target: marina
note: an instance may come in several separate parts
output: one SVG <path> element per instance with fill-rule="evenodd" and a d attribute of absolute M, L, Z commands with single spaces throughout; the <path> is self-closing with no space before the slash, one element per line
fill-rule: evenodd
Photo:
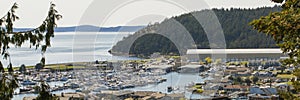
<path fill-rule="evenodd" d="M 203 82 L 203 79 L 196 74 L 182 74 L 175 72 L 168 73 L 159 71 L 149 72 L 137 71 L 139 72 L 130 72 L 130 70 L 123 71 L 119 72 L 112 72 L 102 73 L 98 71 L 92 70 L 78 70 L 76 71 L 68 72 L 56 73 L 55 72 L 56 76 L 64 76 L 73 75 L 77 77 L 75 78 L 69 77 L 68 81 L 62 81 L 60 80 L 49 82 L 51 89 L 52 93 L 73 92 L 77 92 L 88 91 L 91 93 L 100 93 L 103 91 L 112 90 L 112 91 L 116 90 L 145 91 L 151 91 L 165 93 L 181 93 L 187 96 L 191 94 L 186 88 L 186 84 L 191 84 L 194 82 Z M 26 92 L 20 91 L 15 97 L 14 99 L 17 100 L 20 98 L 27 96 L 35 96 L 34 91 Z M 166 87 L 172 87 L 172 92 L 168 91 Z M 26 84 L 22 86 L 27 86 Z"/>
<path fill-rule="evenodd" d="M 46 69 L 39 71 L 32 69 L 28 69 L 27 72 L 30 72 L 30 75 L 22 74 L 19 75 L 18 79 L 25 79 L 22 81 L 20 81 L 21 87 L 16 93 L 16 98 L 13 100 L 17 100 L 22 97 L 29 96 L 36 96 L 36 92 L 34 89 L 35 84 L 37 84 L 42 81 L 47 81 L 51 87 L 50 91 L 53 93 L 73 92 L 80 93 L 86 93 L 90 95 L 95 95 L 103 92 L 104 91 L 131 91 L 135 92 L 144 91 L 149 91 L 162 93 L 169 94 L 182 94 L 184 98 L 189 98 L 192 94 L 194 98 L 201 98 L 205 97 L 198 94 L 193 94 L 191 87 L 197 83 L 205 82 L 203 81 L 212 78 L 210 77 L 202 77 L 198 74 L 203 71 L 198 69 L 204 67 L 199 65 L 186 65 L 182 67 L 175 67 L 176 59 L 169 58 L 165 58 L 162 56 L 156 59 L 124 61 L 101 61 L 72 64 L 71 65 L 85 66 L 79 69 L 67 70 L 62 69 L 59 71 L 50 72 L 54 69 Z M 185 68 L 195 68 L 199 71 L 196 71 L 185 73 L 179 70 L 185 70 Z M 70 65 L 67 63 L 63 65 Z M 101 62 L 101 65 L 97 64 Z"/>
<path fill-rule="evenodd" d="M 43 69 L 38 71 L 33 68 L 29 68 L 24 74 L 20 73 L 18 78 L 21 86 L 15 93 L 14 100 L 18 100 L 25 97 L 34 97 L 38 95 L 34 88 L 37 85 L 42 81 L 46 81 L 50 86 L 51 93 L 58 95 L 66 93 L 75 93 L 77 95 L 81 95 L 80 98 L 88 96 L 89 99 L 113 97 L 126 99 L 131 97 L 142 98 L 149 96 L 150 94 L 165 95 L 161 97 L 159 96 L 156 98 L 167 98 L 167 95 L 174 95 L 179 98 L 194 99 L 228 98 L 245 98 L 244 96 L 238 96 L 244 93 L 250 89 L 256 89 L 254 82 L 250 87 L 244 83 L 237 83 L 234 78 L 241 77 L 263 77 L 267 76 L 271 77 L 271 74 L 262 72 L 255 72 L 259 70 L 270 71 L 279 70 L 278 63 L 279 58 L 277 59 L 272 58 L 258 59 L 260 58 L 252 59 L 228 59 L 229 61 L 225 63 L 216 62 L 212 63 L 194 62 L 184 62 L 185 65 L 175 65 L 179 62 L 178 57 L 166 56 L 158 56 L 157 58 L 136 60 L 125 60 L 103 61 L 85 62 L 56 64 L 47 66 Z M 246 98 L 254 97 L 253 94 L 247 94 Z M 236 87 L 244 88 L 242 90 L 236 89 Z M 262 68 L 261 62 L 265 62 Z M 267 81 L 261 80 L 261 82 L 269 82 Z M 144 95 L 137 94 L 142 92 Z M 281 80 L 280 78 L 276 78 L 274 79 Z M 275 84 L 283 84 L 281 83 L 272 83 Z M 264 85 L 258 88 L 261 89 Z M 247 66 L 253 66 L 251 67 L 245 67 Z M 286 82 L 287 80 L 280 82 Z"/>
<path fill-rule="evenodd" d="M 204 58 L 206 54 L 200 54 L 202 60 L 197 60 L 189 59 L 188 62 L 182 62 L 178 59 L 179 57 L 157 56 L 157 58 L 149 59 L 143 59 L 132 57 L 124 57 L 112 56 L 106 52 L 115 43 L 112 42 L 108 43 L 99 43 L 98 47 L 105 47 L 101 49 L 96 49 L 104 55 L 96 55 L 89 53 L 88 49 L 84 49 L 77 48 L 76 52 L 81 53 L 86 53 L 86 59 L 83 57 L 79 59 L 75 58 L 80 62 L 75 62 L 68 60 L 61 60 L 62 57 L 57 57 L 49 58 L 51 63 L 56 63 L 60 61 L 65 61 L 60 64 L 49 64 L 39 71 L 35 70 L 34 66 L 27 67 L 27 74 L 17 73 L 20 86 L 15 92 L 13 100 L 19 100 L 25 97 L 34 97 L 38 95 L 34 88 L 42 81 L 46 81 L 50 86 L 50 90 L 52 94 L 60 95 L 63 93 L 76 93 L 73 95 L 82 95 L 78 97 L 83 97 L 87 96 L 92 98 L 101 97 L 105 98 L 111 96 L 127 97 L 126 94 L 138 98 L 148 97 L 144 95 L 137 96 L 135 93 L 145 92 L 149 95 L 153 93 L 156 95 L 164 95 L 162 98 L 166 95 L 175 95 L 176 97 L 183 98 L 201 99 L 218 97 L 227 98 L 235 98 L 240 93 L 230 93 L 231 89 L 222 89 L 225 83 L 229 85 L 234 84 L 233 80 L 227 78 L 232 77 L 249 77 L 257 74 L 252 74 L 257 70 L 264 70 L 268 71 L 273 70 L 282 70 L 277 66 L 281 65 L 278 62 L 281 57 L 277 57 L 279 54 L 275 56 L 268 56 L 269 54 L 258 54 L 258 56 L 251 54 L 236 54 L 241 56 L 224 59 L 229 62 L 215 63 L 206 63 Z M 58 48 L 65 44 L 69 48 L 73 47 L 71 44 L 62 40 L 66 37 L 72 36 L 76 34 L 65 33 L 67 34 L 61 34 L 56 37 L 58 44 L 54 43 L 55 47 L 49 50 L 50 53 L 46 56 L 59 54 L 62 53 L 61 56 L 68 57 L 71 51 L 63 51 Z M 114 33 L 110 34 L 106 33 L 99 36 L 99 40 L 103 36 L 107 38 L 109 37 L 113 38 L 119 33 Z M 122 92 L 125 91 L 132 91 L 128 94 L 120 93 L 117 96 L 115 92 Z M 24 52 L 29 52 L 25 48 L 21 48 L 19 53 Z M 258 72 L 257 76 L 268 74 L 264 72 Z M 18 57 L 18 51 L 11 55 L 17 57 Z M 35 65 L 28 61 L 27 65 Z M 244 68 L 246 64 L 252 68 Z M 280 80 L 289 81 L 286 79 L 277 79 Z M 94 59 L 100 57 L 99 61 Z M 276 49 L 273 53 L 278 53 Z M 252 53 L 258 51 L 252 50 Z M 263 61 L 265 65 L 261 65 Z M 228 54 L 231 55 L 237 55 L 235 54 Z M 88 46 L 89 44 L 84 44 Z M 66 44 L 59 43 L 61 42 Z"/>
<path fill-rule="evenodd" d="M 0 20 L 0 50 L 2 59 L 0 59 L 0 100 L 296 100 L 300 99 L 300 63 L 299 32 L 300 0 L 271 0 L 267 1 L 255 0 L 229 1 L 223 0 L 218 1 L 204 0 L 190 0 L 186 1 L 178 0 L 101 0 L 74 1 L 56 0 L 50 2 L 41 0 L 35 1 L 6 1 L 0 3 L 0 8 L 6 10 Z M 46 7 L 50 9 L 45 12 Z"/>

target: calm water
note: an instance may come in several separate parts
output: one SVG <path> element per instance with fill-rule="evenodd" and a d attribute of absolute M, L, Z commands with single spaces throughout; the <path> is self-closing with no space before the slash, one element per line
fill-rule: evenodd
<path fill-rule="evenodd" d="M 20 94 L 18 95 L 14 95 L 12 100 L 21 100 L 25 97 L 34 97 L 38 95 L 36 94 Z M 71 92 L 75 92 L 75 90 L 71 89 L 64 89 L 66 90 L 51 92 L 54 94 L 61 94 L 62 92 L 65 93 Z M 49 87 L 54 87 L 55 85 L 58 86 L 63 86 L 63 83 L 65 82 L 61 82 L 60 81 L 56 82 L 51 82 L 47 83 L 51 86 Z M 17 92 L 19 92 L 18 88 L 16 91 Z"/>
<path fill-rule="evenodd" d="M 167 74 L 162 76 L 162 77 L 167 79 L 167 81 L 162 83 L 156 84 L 152 84 L 140 87 L 138 87 L 126 89 L 124 90 L 141 91 L 155 91 L 164 93 L 168 93 L 167 91 L 167 87 L 171 86 L 177 89 L 170 93 L 181 93 L 185 94 L 185 97 L 188 98 L 192 97 L 194 99 L 204 98 L 206 97 L 197 94 L 193 94 L 192 96 L 191 92 L 186 90 L 185 86 L 192 83 L 192 82 L 196 83 L 197 82 L 202 82 L 205 80 L 196 73 L 197 74 L 181 74 L 176 72 L 172 72 Z M 14 95 L 14 96 L 13 100 L 22 100 L 23 97 L 30 96 L 37 96 L 37 94 L 21 94 L 19 95 Z M 67 90 L 53 92 L 53 94 L 59 94 L 62 92 L 66 93 L 69 92 L 75 92 L 75 90 L 69 89 L 65 89 Z M 49 85 L 52 86 L 56 86 L 54 85 L 61 86 L 63 85 L 63 82 L 50 82 Z"/>
<path fill-rule="evenodd" d="M 57 63 L 72 62 L 90 61 L 101 60 L 120 60 L 139 59 L 132 57 L 127 57 L 113 56 L 107 52 L 116 43 L 124 37 L 125 37 L 133 33 L 125 32 L 119 33 L 115 32 L 93 33 L 74 33 L 67 32 L 63 33 L 56 33 L 54 38 L 52 38 L 52 47 L 48 48 L 46 54 L 46 62 L 49 64 Z M 17 48 L 11 47 L 10 52 L 13 66 L 20 66 L 21 64 L 30 65 L 34 65 L 39 62 L 41 57 L 40 50 L 36 50 L 33 48 L 29 48 L 29 44 L 25 43 L 21 48 Z M 27 96 L 36 96 L 36 94 L 22 94 L 20 95 L 15 95 L 13 100 L 21 100 Z M 55 94 L 59 94 L 62 92 L 75 92 L 75 90 L 67 89 L 67 90 L 52 92 Z M 58 85 L 62 85 L 62 82 L 52 82 L 48 84 L 51 86 Z M 3 64 L 6 65 L 8 62 L 2 59 L 0 60 L 4 62 Z"/>
<path fill-rule="evenodd" d="M 203 81 L 208 78 L 203 78 L 199 76 L 199 73 L 191 74 L 181 74 L 176 72 L 172 72 L 167 74 L 162 76 L 162 77 L 167 79 L 167 81 L 162 83 L 156 84 L 150 84 L 146 86 L 132 88 L 126 89 L 124 90 L 141 91 L 155 91 L 164 93 L 168 93 L 166 88 L 170 86 L 176 89 L 175 90 L 169 93 L 183 93 L 187 99 L 188 98 L 192 97 L 190 98 L 194 99 L 205 98 L 205 97 L 198 94 L 192 94 L 190 90 L 189 92 L 186 87 L 187 85 L 192 83 L 203 82 Z"/>
<path fill-rule="evenodd" d="M 129 35 L 133 33 L 109 33 L 56 33 L 54 38 L 52 40 L 52 47 L 47 50 L 46 55 L 46 60 L 48 64 L 53 63 L 76 62 L 86 61 L 103 60 L 122 60 L 137 59 L 139 58 L 113 56 L 107 52 L 112 46 L 124 37 Z M 165 93 L 167 92 L 166 89 L 169 85 L 176 88 L 180 90 L 173 91 L 175 92 L 184 93 L 186 97 L 190 97 L 190 93 L 184 87 L 192 82 L 201 82 L 204 80 L 197 74 L 189 74 L 169 73 L 169 74 L 161 76 L 167 79 L 167 81 L 159 84 L 154 84 L 141 87 L 137 87 L 127 90 L 140 91 L 157 91 Z M 20 48 L 12 48 L 10 51 L 12 62 L 14 66 L 20 66 L 21 64 L 30 65 L 34 65 L 39 62 L 41 57 L 40 50 L 35 50 L 34 48 L 30 48 L 28 43 Z M 36 94 L 23 94 L 21 95 L 15 95 L 13 100 L 20 100 L 26 96 L 36 96 Z M 66 90 L 54 92 L 54 94 L 59 94 L 62 92 L 75 92 L 75 90 L 68 89 Z M 64 83 L 54 82 L 55 83 L 48 83 L 53 86 L 56 85 L 61 85 Z M 193 98 L 197 98 L 202 97 L 199 95 L 193 95 Z M 4 64 L 8 64 L 5 61 Z"/>
<path fill-rule="evenodd" d="M 53 38 L 52 39 L 52 47 L 50 47 L 47 51 L 45 55 L 46 57 L 46 63 L 51 64 L 55 63 L 74 62 L 88 61 L 101 60 L 112 60 L 137 59 L 135 58 L 113 56 L 107 52 L 108 50 L 112 48 L 112 46 L 124 37 L 129 35 L 133 33 L 125 32 L 120 33 L 114 32 L 101 32 L 97 33 L 89 32 L 86 33 L 82 32 L 78 33 L 66 32 L 62 32 L 60 33 L 55 33 L 55 37 Z M 41 57 L 40 49 L 36 50 L 34 49 L 36 48 L 29 48 L 29 43 L 25 43 L 21 48 L 14 48 L 14 46 L 11 46 L 10 52 L 13 66 L 20 66 L 21 64 L 30 65 L 34 65 L 39 62 L 42 56 Z M 4 66 L 6 66 L 8 62 L 2 59 L 0 60 L 4 62 Z"/>

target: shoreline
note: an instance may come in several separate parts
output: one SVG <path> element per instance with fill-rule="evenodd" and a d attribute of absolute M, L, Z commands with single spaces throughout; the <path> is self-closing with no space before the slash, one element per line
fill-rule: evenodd
<path fill-rule="evenodd" d="M 167 87 L 171 86 L 175 89 L 177 87 L 172 85 L 172 81 L 175 82 L 172 78 L 174 74 L 178 79 L 181 73 L 175 72 L 169 74 L 169 70 L 171 70 L 174 65 L 170 64 L 168 59 L 162 58 L 158 59 L 153 59 L 131 60 L 120 60 L 112 61 L 78 62 L 65 63 L 53 64 L 47 64 L 44 69 L 50 69 L 50 71 L 40 70 L 40 73 L 33 68 L 29 69 L 32 70 L 29 72 L 31 75 L 18 78 L 19 79 L 23 79 L 23 84 L 25 79 L 30 79 L 30 81 L 36 83 L 40 80 L 46 80 L 50 82 L 59 82 L 59 79 L 69 78 L 63 83 L 63 87 L 68 87 L 76 91 L 85 91 L 87 90 L 91 92 L 95 92 L 99 91 L 108 90 L 121 91 L 129 89 L 134 89 L 131 91 L 141 91 L 146 89 L 137 90 L 141 88 L 153 85 L 160 86 L 160 92 L 164 92 Z M 197 73 L 188 77 L 200 77 Z M 183 87 L 186 81 L 181 83 Z M 174 91 L 178 91 L 179 94 L 181 90 L 171 90 Z M 80 70 L 74 70 L 75 67 Z M 189 80 L 191 81 L 195 80 L 193 78 Z M 157 91 L 155 90 L 146 90 L 149 91 Z M 57 86 L 51 88 L 55 89 Z M 74 69 L 69 71 L 68 69 Z M 96 82 L 98 84 L 92 84 Z M 111 66 L 115 64 L 112 68 Z M 187 78 L 182 78 L 185 80 Z M 182 74 L 184 76 L 186 74 Z"/>
<path fill-rule="evenodd" d="M 76 66 L 83 66 L 88 67 L 87 65 L 95 63 L 96 61 L 82 61 L 78 62 L 70 62 L 54 63 L 47 64 L 44 66 L 48 68 L 49 69 L 50 69 L 56 66 L 63 66 L 61 65 L 66 66 L 73 66 L 71 65 Z M 116 62 L 121 61 L 137 61 L 142 60 L 144 59 L 135 60 L 131 60 L 127 59 L 129 60 L 123 59 L 125 60 L 108 60 L 98 61 L 99 62 L 114 62 L 118 61 Z M 24 67 L 29 68 L 33 68 L 36 66 L 34 65 L 27 65 Z M 14 71 L 18 70 L 20 67 L 21 66 L 13 66 Z M 6 72 L 7 70 L 6 66 L 5 68 L 4 68 Z"/>

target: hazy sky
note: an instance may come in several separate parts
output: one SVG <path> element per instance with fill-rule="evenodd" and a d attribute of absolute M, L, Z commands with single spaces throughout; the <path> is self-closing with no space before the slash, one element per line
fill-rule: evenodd
<path fill-rule="evenodd" d="M 202 9 L 215 8 L 254 8 L 266 6 L 272 6 L 276 5 L 269 0 L 51 0 L 57 5 L 56 8 L 62 16 L 63 14 L 63 19 L 58 22 L 58 26 L 72 26 L 86 24 L 100 26 L 107 26 L 130 25 L 145 25 L 150 22 L 154 22 L 161 21 L 166 18 L 178 15 L 192 11 L 197 11 Z M 19 6 L 16 13 L 21 18 L 15 24 L 16 27 L 35 27 L 41 24 L 47 14 L 48 9 L 51 1 L 45 0 L 0 0 L 0 16 L 5 15 L 8 10 L 13 4 L 15 2 L 17 2 Z"/>

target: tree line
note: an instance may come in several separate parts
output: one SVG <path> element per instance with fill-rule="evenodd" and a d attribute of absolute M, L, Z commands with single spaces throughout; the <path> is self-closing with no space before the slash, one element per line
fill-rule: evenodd
<path fill-rule="evenodd" d="M 274 7 L 265 7 L 253 9 L 242 9 L 238 8 L 224 9 L 211 9 L 216 14 L 224 32 L 226 43 L 226 48 L 278 48 L 275 41 L 271 37 L 264 34 L 260 34 L 258 31 L 253 29 L 249 24 L 252 20 L 260 18 L 261 16 L 265 16 L 272 12 L 277 12 L 281 11 L 281 7 L 276 6 Z M 207 48 L 211 48 L 205 32 L 201 26 L 193 15 L 202 14 L 206 14 L 207 10 L 198 11 L 192 12 L 178 16 L 167 19 L 160 23 L 156 23 L 148 26 L 139 31 L 134 34 L 127 37 L 117 43 L 111 50 L 111 52 L 122 52 L 122 47 L 126 45 L 127 42 L 132 41 L 132 37 L 136 37 L 143 33 L 147 32 L 151 33 L 151 30 L 160 29 L 172 29 L 177 30 L 171 25 L 165 24 L 169 21 L 174 19 L 184 26 L 193 38 L 196 43 L 196 47 L 200 49 Z M 175 45 L 169 39 L 158 34 L 147 34 L 136 39 L 130 49 L 130 54 L 146 57 L 155 52 L 159 52 L 162 54 L 178 54 L 178 51 Z M 174 31 L 170 34 L 174 34 L 179 31 Z"/>

